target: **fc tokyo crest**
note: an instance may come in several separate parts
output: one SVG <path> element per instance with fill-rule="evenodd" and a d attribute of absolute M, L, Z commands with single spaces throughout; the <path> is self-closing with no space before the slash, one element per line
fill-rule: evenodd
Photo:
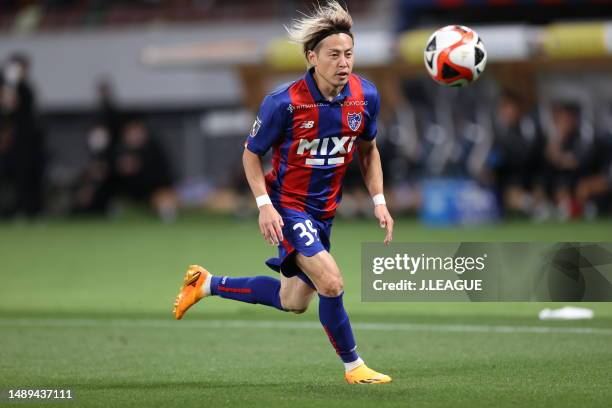
<path fill-rule="evenodd" d="M 349 128 L 353 131 L 357 131 L 360 127 L 362 120 L 362 113 L 349 113 L 347 114 L 348 124 Z"/>
<path fill-rule="evenodd" d="M 252 137 L 255 137 L 259 130 L 261 126 L 262 122 L 259 118 L 260 117 L 256 117 L 256 119 L 252 126 L 250 133 L 251 138 Z"/>

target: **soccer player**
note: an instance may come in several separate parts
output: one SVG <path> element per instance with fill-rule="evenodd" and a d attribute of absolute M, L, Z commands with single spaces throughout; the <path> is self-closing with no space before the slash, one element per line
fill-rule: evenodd
<path fill-rule="evenodd" d="M 278 246 L 279 256 L 265 263 L 280 274 L 280 280 L 265 276 L 239 278 L 213 275 L 200 266 L 193 265 L 188 268 L 181 290 L 174 304 L 174 317 L 180 320 L 188 308 L 206 296 L 218 296 L 239 301 L 265 305 L 300 314 L 306 310 L 315 292 L 319 298 L 319 318 L 329 339 L 345 366 L 345 380 L 351 384 L 377 384 L 391 382 L 390 377 L 368 368 L 357 353 L 355 341 L 348 316 L 343 305 L 343 279 L 339 268 L 330 252 L 330 236 L 334 214 L 340 202 L 343 177 L 356 149 L 365 184 L 374 201 L 374 213 L 382 228 L 386 229 L 385 244 L 392 240 L 393 220 L 387 209 L 383 194 L 383 174 L 375 139 L 377 132 L 376 120 L 380 103 L 377 91 L 373 84 L 352 73 L 354 49 L 351 16 L 335 0 L 316 8 L 313 14 L 294 21 L 288 31 L 291 39 L 302 45 L 309 68 L 303 77 L 278 89 L 265 97 L 245 145 L 243 161 L 246 176 L 259 208 L 259 226 L 265 241 Z M 262 169 L 262 157 L 269 149 L 273 149 L 273 169 L 265 176 Z"/>

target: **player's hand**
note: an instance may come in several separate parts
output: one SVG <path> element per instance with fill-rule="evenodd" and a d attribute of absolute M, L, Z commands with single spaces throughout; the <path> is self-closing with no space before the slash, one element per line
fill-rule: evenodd
<path fill-rule="evenodd" d="M 380 227 L 386 229 L 386 233 L 384 241 L 384 244 L 387 245 L 392 241 L 393 237 L 393 229 L 394 221 L 391 216 L 388 210 L 386 205 L 376 205 L 374 209 L 374 213 L 376 217 L 379 221 Z"/>
<path fill-rule="evenodd" d="M 260 232 L 266 241 L 272 245 L 279 245 L 279 243 L 283 241 L 283 237 L 282 228 L 284 224 L 281 216 L 271 204 L 267 204 L 260 208 L 259 219 Z"/>

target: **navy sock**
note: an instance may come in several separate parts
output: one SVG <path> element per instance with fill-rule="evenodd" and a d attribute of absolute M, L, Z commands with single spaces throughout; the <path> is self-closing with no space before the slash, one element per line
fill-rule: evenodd
<path fill-rule="evenodd" d="M 211 294 L 221 296 L 219 297 L 255 304 L 260 304 L 274 307 L 280 310 L 283 310 L 280 300 L 280 280 L 267 276 L 245 277 L 235 278 L 229 277 L 213 276 L 211 279 Z"/>
<path fill-rule="evenodd" d="M 356 351 L 356 345 L 348 316 L 344 308 L 342 298 L 343 294 L 336 297 L 327 297 L 319 294 L 319 318 L 329 339 L 337 353 L 345 364 L 357 360 L 359 356 Z"/>

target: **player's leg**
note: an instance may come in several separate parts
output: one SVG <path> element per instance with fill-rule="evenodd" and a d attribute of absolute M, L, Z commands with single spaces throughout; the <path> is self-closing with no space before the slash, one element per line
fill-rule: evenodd
<path fill-rule="evenodd" d="M 235 277 L 214 276 L 205 269 L 197 265 L 191 265 L 186 273 L 183 284 L 174 304 L 174 314 L 177 319 L 181 319 L 185 312 L 194 304 L 204 297 L 216 295 L 225 298 L 255 304 L 260 304 L 274 307 L 280 310 L 289 311 L 299 314 L 305 312 L 315 292 L 312 287 L 296 276 L 288 278 L 281 274 L 281 280 L 266 276 L 242 277 Z"/>
<path fill-rule="evenodd" d="M 287 276 L 292 278 L 282 281 L 268 276 L 237 277 L 219 276 L 214 276 L 200 266 L 192 265 L 187 271 L 181 291 L 175 301 L 174 310 L 175 318 L 180 319 L 189 308 L 205 296 L 215 296 L 250 303 L 271 306 L 281 310 L 304 312 L 312 296 L 313 290 L 309 285 L 298 277 L 292 277 L 301 271 L 295 271 Z M 279 272 L 285 260 L 294 265 L 293 259 L 294 251 L 286 240 L 279 247 L 279 257 L 269 259 L 266 263 L 269 267 Z M 293 240 L 298 237 L 299 231 L 291 230 L 288 226 L 305 220 L 304 215 L 297 213 L 298 219 L 284 218 L 285 226 L 283 230 L 284 236 Z M 289 308 L 285 307 L 281 300 L 281 287 L 283 287 L 282 293 Z M 308 278 L 303 277 L 307 282 Z"/>
<path fill-rule="evenodd" d="M 216 296 L 248 303 L 264 305 L 274 307 L 280 310 L 284 310 L 281 304 L 280 295 L 281 284 L 280 280 L 267 276 L 240 277 L 214 276 L 201 266 L 191 265 L 188 269 L 182 286 L 174 304 L 174 314 L 176 319 L 181 319 L 185 312 L 194 304 L 206 296 Z"/>
<path fill-rule="evenodd" d="M 280 298 L 283 309 L 298 314 L 304 313 L 307 309 L 311 301 L 316 290 L 296 276 L 289 278 L 281 274 L 281 281 Z"/>
<path fill-rule="evenodd" d="M 300 269 L 305 272 L 315 286 L 319 295 L 319 318 L 333 346 L 345 365 L 345 377 L 348 383 L 357 383 L 370 384 L 391 382 L 391 378 L 368 368 L 356 352 L 356 345 L 349 319 L 343 304 L 343 281 L 341 273 L 334 259 L 328 251 L 324 250 L 312 256 L 297 255 L 295 260 Z"/>

